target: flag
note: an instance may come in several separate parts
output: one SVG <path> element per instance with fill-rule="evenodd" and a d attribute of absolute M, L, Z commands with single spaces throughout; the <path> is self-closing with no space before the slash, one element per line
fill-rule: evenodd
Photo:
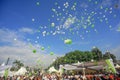
<path fill-rule="evenodd" d="M 9 72 L 7 68 L 4 73 L 5 79 L 6 80 L 8 76 L 8 74 Z"/>
<path fill-rule="evenodd" d="M 113 73 L 116 73 L 116 70 L 113 63 L 112 59 L 109 59 L 105 60 L 108 66 L 108 68 L 110 68 Z"/>

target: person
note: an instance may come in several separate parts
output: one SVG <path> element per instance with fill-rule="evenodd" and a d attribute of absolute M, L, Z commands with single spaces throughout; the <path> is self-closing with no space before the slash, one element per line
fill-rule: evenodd
<path fill-rule="evenodd" d="M 109 75 L 109 78 L 110 80 L 114 80 L 114 76 L 111 72 Z"/>
<path fill-rule="evenodd" d="M 115 80 L 120 80 L 120 74 L 117 74 L 115 78 Z"/>
<path fill-rule="evenodd" d="M 104 74 L 101 78 L 103 80 L 109 80 L 109 78 L 108 74 Z"/>

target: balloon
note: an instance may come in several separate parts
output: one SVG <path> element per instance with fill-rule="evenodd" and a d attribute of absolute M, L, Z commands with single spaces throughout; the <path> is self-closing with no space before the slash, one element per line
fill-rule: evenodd
<path fill-rule="evenodd" d="M 38 39 L 39 39 L 39 36 L 35 37 Z"/>
<path fill-rule="evenodd" d="M 100 9 L 103 9 L 103 6 L 100 6 Z"/>
<path fill-rule="evenodd" d="M 72 44 L 72 40 L 71 39 L 67 39 L 63 41 L 65 42 L 63 43 L 68 44 Z"/>
<path fill-rule="evenodd" d="M 94 28 L 94 24 L 93 23 L 91 27 Z"/>
<path fill-rule="evenodd" d="M 44 47 L 42 47 L 41 50 L 44 50 Z"/>
<path fill-rule="evenodd" d="M 35 20 L 33 17 L 32 19 L 33 23 Z"/>
<path fill-rule="evenodd" d="M 50 55 L 54 55 L 54 52 L 50 52 Z"/>
<path fill-rule="evenodd" d="M 65 8 L 68 8 L 69 4 L 67 1 L 64 5 Z"/>
<path fill-rule="evenodd" d="M 37 1 L 36 5 L 40 5 L 39 1 L 38 3 Z"/>
<path fill-rule="evenodd" d="M 55 25 L 55 23 L 51 23 L 51 26 L 54 27 Z"/>
<path fill-rule="evenodd" d="M 33 51 L 33 53 L 36 53 L 37 52 L 35 48 Z"/>

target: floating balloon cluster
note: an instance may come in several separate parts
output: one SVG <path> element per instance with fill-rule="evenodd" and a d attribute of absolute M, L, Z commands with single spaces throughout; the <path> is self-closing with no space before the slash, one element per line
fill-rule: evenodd
<path fill-rule="evenodd" d="M 110 21 L 110 18 L 112 17 L 113 19 L 117 17 L 117 16 L 114 12 L 114 8 L 118 8 L 120 6 L 117 4 L 114 6 L 105 6 L 105 4 L 102 4 L 102 2 L 95 0 L 88 0 L 81 2 L 82 1 L 78 1 L 74 0 L 72 4 L 70 1 L 66 1 L 61 4 L 60 2 L 55 2 L 53 6 L 55 7 L 51 8 L 52 15 L 51 16 L 48 20 L 49 24 L 47 25 L 40 25 L 40 26 L 37 31 L 39 33 L 37 34 L 42 34 L 43 38 L 44 37 L 51 35 L 53 36 L 58 35 L 63 35 L 62 39 L 64 44 L 72 44 L 72 38 L 68 38 L 66 37 L 73 35 L 81 37 L 79 38 L 83 40 L 84 40 L 86 33 L 88 36 L 88 33 L 92 32 L 99 33 L 99 29 L 98 31 L 96 23 L 103 24 L 107 26 L 110 30 L 114 27 L 113 26 Z M 40 2 L 36 2 L 36 5 L 39 6 L 40 6 Z M 41 47 L 41 50 L 45 50 L 45 47 Z M 54 53 L 55 52 L 50 52 L 50 55 L 53 55 Z M 32 20 L 33 22 L 36 21 L 33 17 Z M 120 31 L 120 27 L 118 27 L 117 31 Z M 33 50 L 33 53 L 36 53 L 36 50 Z M 39 36 L 35 37 L 39 40 Z M 111 17 L 107 17 L 110 16 L 111 16 Z M 38 42 L 37 40 L 36 43 Z M 49 47 L 50 49 L 50 46 Z"/>

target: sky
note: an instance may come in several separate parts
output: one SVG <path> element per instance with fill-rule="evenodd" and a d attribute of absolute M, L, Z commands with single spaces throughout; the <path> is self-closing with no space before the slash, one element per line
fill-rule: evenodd
<path fill-rule="evenodd" d="M 120 54 L 119 56 L 120 50 L 120 0 L 10 0 L 0 0 L 0 56 L 0 63 L 5 62 L 8 57 L 10 58 L 11 62 L 15 59 L 19 59 L 20 60 L 24 63 L 28 65 L 36 65 L 39 61 L 43 66 L 47 66 L 55 60 L 58 56 L 62 56 L 71 51 L 77 50 L 84 51 L 90 51 L 93 47 L 97 47 L 104 53 L 106 52 L 104 51 L 109 51 L 115 55 L 116 55 L 117 59 L 120 59 Z"/>

